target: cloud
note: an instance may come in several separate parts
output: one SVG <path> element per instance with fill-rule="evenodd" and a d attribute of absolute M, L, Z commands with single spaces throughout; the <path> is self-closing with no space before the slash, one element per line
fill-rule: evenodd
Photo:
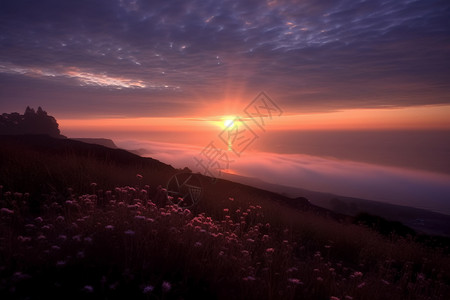
<path fill-rule="evenodd" d="M 81 70 L 74 81 L 61 82 L 57 76 L 43 78 L 38 82 L 21 73 L 16 74 L 22 85 L 53 83 L 56 91 L 84 94 L 80 82 L 106 88 L 102 96 L 94 95 L 91 100 L 115 107 L 111 102 L 104 102 L 110 88 L 143 89 L 156 107 L 167 99 L 182 98 L 197 101 L 204 97 L 218 102 L 226 96 L 251 98 L 263 88 L 274 96 L 291 112 L 351 108 L 448 103 L 450 61 L 447 59 L 450 42 L 450 25 L 447 17 L 450 11 L 449 1 L 345 1 L 256 1 L 252 0 L 238 1 L 186 0 L 182 1 L 100 0 L 59 1 L 51 0 L 32 2 L 21 0 L 2 1 L 0 8 L 0 61 L 22 69 L 52 70 L 74 68 Z M 36 88 L 33 101 L 43 106 L 50 101 L 47 93 Z M 124 94 L 122 99 L 137 107 L 131 114 L 138 116 L 142 114 L 138 100 Z M 8 97 L 25 97 L 24 90 L 9 90 Z M 158 91 L 160 86 L 177 87 Z M 177 114 L 184 114 L 184 109 L 180 108 Z"/>
<path fill-rule="evenodd" d="M 8 64 L 0 64 L 0 73 L 14 74 L 18 74 L 36 78 L 45 77 L 62 77 L 75 79 L 82 85 L 106 87 L 111 87 L 119 89 L 126 88 L 169 88 L 169 85 L 157 85 L 133 79 L 120 77 L 112 77 L 105 74 L 98 74 L 87 71 L 80 70 L 79 68 L 73 67 L 60 70 L 54 69 L 45 69 L 21 67 Z"/>

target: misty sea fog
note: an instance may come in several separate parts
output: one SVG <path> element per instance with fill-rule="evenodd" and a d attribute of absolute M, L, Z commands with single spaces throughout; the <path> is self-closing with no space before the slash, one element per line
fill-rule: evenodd
<path fill-rule="evenodd" d="M 258 132 L 258 139 L 238 158 L 228 151 L 230 162 L 227 172 L 238 175 L 260 179 L 269 183 L 330 193 L 344 196 L 353 197 L 419 208 L 450 214 L 450 160 L 447 159 L 450 153 L 450 131 L 423 131 L 405 130 L 373 131 L 368 130 L 360 131 L 272 131 Z M 142 155 L 158 159 L 177 168 L 189 167 L 196 172 L 203 172 L 196 163 L 193 158 L 199 154 L 209 142 L 213 141 L 220 146 L 216 135 L 220 132 L 206 131 L 194 135 L 176 132 L 148 132 L 133 136 L 109 136 L 117 141 L 118 146 L 127 149 L 138 149 Z"/>

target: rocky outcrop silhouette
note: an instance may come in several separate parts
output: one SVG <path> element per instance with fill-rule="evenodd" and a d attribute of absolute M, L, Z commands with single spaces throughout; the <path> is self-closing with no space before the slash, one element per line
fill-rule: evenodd
<path fill-rule="evenodd" d="M 59 126 L 55 118 L 49 115 L 40 106 L 36 111 L 28 106 L 23 115 L 16 112 L 10 113 L 3 113 L 0 117 L 0 135 L 11 135 L 32 134 L 47 135 L 58 138 L 64 138 L 66 137 L 60 134 Z"/>

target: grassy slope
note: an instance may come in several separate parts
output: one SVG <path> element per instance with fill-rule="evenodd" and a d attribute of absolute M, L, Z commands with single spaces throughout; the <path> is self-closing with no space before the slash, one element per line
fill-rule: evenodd
<path fill-rule="evenodd" d="M 440 249 L 428 248 L 410 240 L 393 236 L 386 238 L 360 226 L 352 225 L 339 215 L 333 215 L 309 205 L 305 199 L 298 199 L 299 206 L 293 209 L 294 200 L 276 194 L 221 180 L 214 184 L 204 179 L 205 196 L 190 214 L 169 206 L 159 208 L 152 204 L 162 195 L 156 186 L 163 185 L 178 170 L 154 160 L 141 158 L 125 151 L 65 140 L 55 140 L 43 137 L 0 137 L 0 182 L 3 186 L 0 202 L 3 209 L 0 216 L 1 225 L 0 292 L 8 296 L 26 296 L 28 292 L 43 295 L 66 295 L 69 291 L 74 297 L 90 295 L 102 298 L 112 298 L 128 295 L 153 299 L 186 297 L 249 298 L 262 299 L 266 298 L 327 299 L 331 297 L 361 299 L 401 298 L 410 299 L 446 299 L 449 292 L 450 260 Z M 4 191 L 27 192 L 31 195 L 10 194 Z M 145 178 L 141 181 L 136 178 L 137 172 Z M 169 291 L 164 281 L 172 284 Z"/>

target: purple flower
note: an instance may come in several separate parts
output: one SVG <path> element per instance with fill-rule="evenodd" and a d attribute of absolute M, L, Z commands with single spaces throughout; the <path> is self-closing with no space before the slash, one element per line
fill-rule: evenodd
<path fill-rule="evenodd" d="M 171 284 L 169 282 L 165 281 L 162 283 L 162 290 L 165 292 L 167 292 L 171 290 Z"/>
<path fill-rule="evenodd" d="M 91 293 L 95 290 L 94 289 L 92 286 L 88 285 L 87 285 L 83 287 L 83 291 L 87 293 Z"/>
<path fill-rule="evenodd" d="M 154 289 L 155 288 L 151 285 L 148 285 L 143 288 L 143 292 L 144 294 L 148 294 L 152 292 Z"/>

